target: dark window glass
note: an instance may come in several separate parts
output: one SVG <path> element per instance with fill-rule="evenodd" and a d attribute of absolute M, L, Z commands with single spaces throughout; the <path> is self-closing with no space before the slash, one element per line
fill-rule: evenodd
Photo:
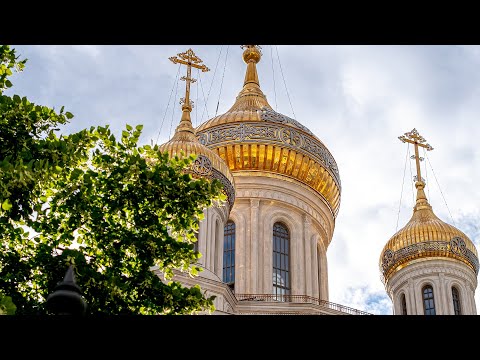
<path fill-rule="evenodd" d="M 228 284 L 229 284 L 232 289 L 234 288 L 235 276 L 235 223 L 232 221 L 228 221 L 224 228 L 224 237 L 223 270 L 223 281 Z"/>
<path fill-rule="evenodd" d="M 273 294 L 276 295 L 276 300 L 283 301 L 287 300 L 281 295 L 290 295 L 289 269 L 289 247 L 290 237 L 289 232 L 286 226 L 280 223 L 275 223 L 273 227 Z"/>
<path fill-rule="evenodd" d="M 406 300 L 405 294 L 402 294 L 401 298 L 402 314 L 403 315 L 407 315 L 407 311 Z"/>
<path fill-rule="evenodd" d="M 461 315 L 461 307 L 459 293 L 457 288 L 456 287 L 452 287 L 452 296 L 454 308 L 454 314 L 457 315 Z"/>
<path fill-rule="evenodd" d="M 433 289 L 430 285 L 428 285 L 423 288 L 422 293 L 423 293 L 424 313 L 426 315 L 436 315 L 435 311 L 435 307 Z"/>

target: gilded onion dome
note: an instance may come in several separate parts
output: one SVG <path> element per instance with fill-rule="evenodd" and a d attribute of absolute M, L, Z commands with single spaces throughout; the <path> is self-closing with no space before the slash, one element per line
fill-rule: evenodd
<path fill-rule="evenodd" d="M 256 65 L 261 60 L 261 53 L 258 47 L 253 45 L 244 45 L 243 59 L 247 66 L 243 89 L 239 93 L 233 106 L 225 113 L 215 117 L 200 125 L 197 129 L 196 134 L 200 142 L 216 152 L 228 165 L 229 169 L 235 174 L 241 175 L 242 171 L 255 171 L 279 174 L 300 181 L 316 191 L 323 198 L 336 218 L 340 203 L 341 184 L 337 165 L 333 157 L 325 145 L 307 128 L 295 120 L 273 110 L 260 88 Z"/>
<path fill-rule="evenodd" d="M 202 62 L 190 48 L 184 53 L 177 54 L 180 58 L 171 57 L 170 60 L 175 63 L 179 63 L 187 65 L 187 76 L 181 78 L 187 82 L 187 86 L 186 97 L 182 99 L 182 115 L 181 120 L 175 131 L 175 133 L 171 140 L 159 146 L 159 152 L 168 152 L 170 157 L 179 156 L 184 156 L 197 155 L 196 159 L 188 171 L 193 177 L 201 177 L 209 179 L 217 179 L 223 184 L 223 190 L 227 197 L 228 207 L 230 211 L 235 199 L 234 178 L 228 167 L 222 159 L 216 153 L 200 143 L 195 135 L 195 131 L 192 125 L 190 114 L 192 110 L 192 105 L 189 99 L 190 87 L 190 82 L 196 81 L 190 77 L 191 67 L 199 68 L 203 71 L 210 70 L 204 65 L 198 65 Z"/>
<path fill-rule="evenodd" d="M 417 171 L 417 178 L 422 180 L 415 183 L 417 195 L 412 217 L 406 225 L 391 237 L 383 249 L 380 258 L 380 269 L 385 283 L 398 271 L 414 261 L 436 258 L 447 258 L 459 260 L 467 265 L 478 275 L 479 263 L 477 251 L 473 242 L 461 231 L 455 227 L 440 220 L 434 213 L 426 197 L 424 190 L 425 184 L 420 174 L 420 170 L 418 152 L 416 147 Z M 407 133 L 404 135 L 415 135 L 422 139 L 414 129 L 411 133 Z M 401 137 L 403 142 L 411 142 L 406 139 Z"/>

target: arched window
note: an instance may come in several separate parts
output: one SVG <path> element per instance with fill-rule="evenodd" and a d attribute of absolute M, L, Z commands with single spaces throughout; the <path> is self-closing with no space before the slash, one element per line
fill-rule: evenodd
<path fill-rule="evenodd" d="M 435 307 L 433 290 L 432 286 L 428 285 L 424 287 L 423 286 L 422 295 L 423 293 L 424 314 L 427 315 L 436 315 L 435 311 Z"/>
<path fill-rule="evenodd" d="M 223 282 L 227 283 L 234 290 L 235 272 L 235 224 L 233 221 L 229 220 L 224 228 L 223 267 Z"/>
<path fill-rule="evenodd" d="M 401 299 L 401 305 L 402 311 L 402 315 L 408 315 L 407 313 L 406 298 L 405 294 L 402 294 Z"/>
<path fill-rule="evenodd" d="M 452 295 L 454 310 L 454 314 L 457 315 L 461 315 L 461 308 L 459 292 L 457 288 L 456 287 L 452 287 Z"/>
<path fill-rule="evenodd" d="M 287 227 L 281 223 L 275 223 L 273 227 L 273 293 L 276 300 L 287 301 L 287 299 L 281 295 L 290 295 L 290 290 L 289 261 L 290 237 Z"/>

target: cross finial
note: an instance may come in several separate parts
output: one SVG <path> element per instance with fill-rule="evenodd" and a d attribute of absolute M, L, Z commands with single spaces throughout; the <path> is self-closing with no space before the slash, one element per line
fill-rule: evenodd
<path fill-rule="evenodd" d="M 415 155 L 410 158 L 417 160 L 416 161 L 417 177 L 417 181 L 423 182 L 421 175 L 420 166 L 420 161 L 425 160 L 419 156 L 418 149 L 419 146 L 424 148 L 428 151 L 434 150 L 430 144 L 426 143 L 426 141 L 418 132 L 415 128 L 410 132 L 408 132 L 403 135 L 398 137 L 401 141 L 405 143 L 405 142 L 410 143 L 414 145 Z"/>
<path fill-rule="evenodd" d="M 182 105 L 182 110 L 185 111 L 191 112 L 192 106 L 189 95 L 190 95 L 190 83 L 193 83 L 197 80 L 191 77 L 191 68 L 193 67 L 198 69 L 202 71 L 202 72 L 206 72 L 210 70 L 206 65 L 202 64 L 203 61 L 198 57 L 195 54 L 192 49 L 188 49 L 186 52 L 180 53 L 175 57 L 170 57 L 169 60 L 176 64 L 177 63 L 182 64 L 187 66 L 187 75 L 180 78 L 186 82 L 186 94 L 184 99 L 183 97 L 181 101 Z"/>
<path fill-rule="evenodd" d="M 426 141 L 418 132 L 415 128 L 412 131 L 408 132 L 403 135 L 398 137 L 403 143 L 409 143 L 414 145 L 415 154 L 411 158 L 416 160 L 416 168 L 417 172 L 415 185 L 417 189 L 417 204 L 415 208 L 421 208 L 418 206 L 429 206 L 426 199 L 423 189 L 425 187 L 425 183 L 421 177 L 420 162 L 424 160 L 423 158 L 419 156 L 418 147 L 422 147 L 429 151 L 433 150 L 433 148 L 430 144 L 426 143 Z"/>

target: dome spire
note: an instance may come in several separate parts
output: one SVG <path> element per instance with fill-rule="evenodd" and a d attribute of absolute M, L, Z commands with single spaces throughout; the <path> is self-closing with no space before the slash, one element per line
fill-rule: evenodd
<path fill-rule="evenodd" d="M 247 69 L 244 83 L 244 87 L 260 87 L 259 83 L 257 70 L 256 65 L 260 60 L 262 55 L 261 50 L 260 52 L 261 47 L 257 45 L 242 45 L 241 48 L 244 49 L 243 56 L 243 60 L 247 65 Z"/>
<path fill-rule="evenodd" d="M 429 151 L 433 150 L 433 148 L 430 144 L 426 143 L 426 141 L 418 132 L 415 128 L 410 132 L 408 132 L 403 135 L 398 137 L 404 144 L 406 142 L 414 145 L 415 153 L 411 158 L 416 160 L 416 166 L 417 174 L 415 178 L 416 182 L 415 185 L 417 192 L 416 204 L 414 208 L 414 212 L 418 210 L 425 209 L 431 210 L 431 205 L 429 204 L 424 191 L 425 183 L 421 175 L 420 162 L 424 160 L 423 158 L 419 156 L 418 147 L 422 147 Z"/>
<path fill-rule="evenodd" d="M 202 64 L 203 61 L 198 57 L 195 54 L 191 48 L 185 52 L 177 54 L 177 56 L 172 57 L 168 58 L 174 63 L 182 64 L 187 66 L 187 75 L 180 79 L 186 81 L 186 93 L 185 97 L 181 99 L 180 103 L 182 104 L 182 115 L 180 123 L 176 129 L 175 135 L 181 132 L 190 132 L 193 136 L 194 132 L 190 116 L 193 106 L 193 101 L 190 100 L 190 84 L 196 82 L 196 79 L 191 77 L 191 68 L 193 67 L 206 72 L 210 70 L 206 65 Z"/>
<path fill-rule="evenodd" d="M 242 110 L 262 110 L 263 108 L 272 109 L 268 103 L 266 97 L 260 88 L 259 80 L 256 65 L 260 61 L 262 54 L 258 45 L 242 45 L 241 48 L 244 49 L 243 55 L 243 59 L 247 66 L 243 88 L 238 95 L 234 104 L 227 112 Z"/>

